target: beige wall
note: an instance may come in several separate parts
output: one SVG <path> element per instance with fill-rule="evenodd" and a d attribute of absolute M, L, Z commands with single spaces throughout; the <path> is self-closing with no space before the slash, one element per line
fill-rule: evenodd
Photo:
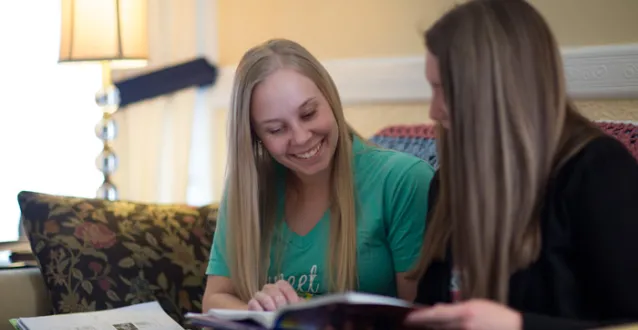
<path fill-rule="evenodd" d="M 220 59 L 222 65 L 235 64 L 247 49 L 269 38 L 278 37 L 290 38 L 299 42 L 321 59 L 409 55 L 422 54 L 423 48 L 420 33 L 458 0 L 297 0 L 218 0 Z M 529 0 L 547 18 L 561 44 L 570 46 L 579 45 L 624 43 L 638 41 L 638 18 L 638 0 Z"/>
<path fill-rule="evenodd" d="M 423 48 L 420 39 L 420 31 L 444 11 L 453 1 L 428 0 L 241 0 L 218 0 L 219 11 L 220 51 L 220 59 L 223 64 L 233 64 L 237 62 L 246 49 L 269 38 L 278 37 L 289 38 L 299 42 L 321 59 L 356 57 L 394 56 L 420 54 Z"/>
<path fill-rule="evenodd" d="M 321 60 L 357 57 L 375 57 L 419 55 L 424 51 L 420 33 L 457 0 L 290 0 L 218 0 L 220 65 L 235 65 L 247 49 L 270 38 L 283 37 L 299 41 Z M 562 46 L 572 46 L 610 44 L 638 42 L 638 20 L 635 15 L 638 11 L 638 0 L 529 0 L 548 20 Z M 427 122 L 427 104 L 379 104 L 371 106 L 350 107 L 346 109 L 346 117 L 353 126 L 366 137 L 388 125 Z M 638 101 L 617 101 L 583 102 L 579 103 L 585 114 L 595 119 L 638 120 Z M 215 117 L 219 126 L 216 134 L 220 141 L 218 161 L 225 163 L 226 155 L 226 109 L 218 109 Z M 221 192 L 223 171 L 221 166 L 215 183 Z"/>

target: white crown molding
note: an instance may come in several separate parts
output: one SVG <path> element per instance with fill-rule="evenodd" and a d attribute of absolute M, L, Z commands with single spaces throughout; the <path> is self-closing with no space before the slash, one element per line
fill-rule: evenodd
<path fill-rule="evenodd" d="M 431 91 L 424 77 L 425 64 L 423 55 L 402 57 L 370 58 L 354 58 L 324 61 L 323 64 L 330 73 L 338 88 L 344 105 L 383 103 L 425 102 L 431 98 Z M 623 99 L 638 98 L 638 44 L 595 46 L 562 49 L 562 51 L 569 94 L 576 99 Z M 219 108 L 227 108 L 230 101 L 233 76 L 235 71 L 235 67 L 225 67 L 220 70 L 220 74 L 214 89 L 214 103 Z"/>
<path fill-rule="evenodd" d="M 598 46 L 564 49 L 563 54 L 568 91 L 572 97 L 579 99 L 631 99 L 638 98 L 638 44 L 627 44 L 625 45 L 614 45 Z"/>

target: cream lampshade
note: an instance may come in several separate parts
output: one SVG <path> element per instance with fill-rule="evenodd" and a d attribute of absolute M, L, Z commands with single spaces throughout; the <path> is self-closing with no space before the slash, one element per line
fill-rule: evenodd
<path fill-rule="evenodd" d="M 110 61 L 114 65 L 136 66 L 145 65 L 148 55 L 147 26 L 147 0 L 62 0 L 61 40 L 59 62 Z"/>
<path fill-rule="evenodd" d="M 111 115 L 118 109 L 119 101 L 117 89 L 112 85 L 111 68 L 127 68 L 145 66 L 148 56 L 147 17 L 147 0 L 61 0 L 62 8 L 60 51 L 59 63 L 97 62 L 102 64 L 102 90 L 96 94 L 96 101 L 102 107 L 103 117 L 96 127 L 96 134 L 103 143 L 103 149 L 96 161 L 96 165 L 104 177 L 104 181 L 97 191 L 97 197 L 113 200 L 117 198 L 117 190 L 111 179 L 111 175 L 117 168 L 117 158 L 110 143 L 117 136 L 117 126 Z"/>

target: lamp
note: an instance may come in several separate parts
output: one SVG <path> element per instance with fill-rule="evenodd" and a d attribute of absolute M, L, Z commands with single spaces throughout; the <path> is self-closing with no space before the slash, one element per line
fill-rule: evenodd
<path fill-rule="evenodd" d="M 117 189 L 111 180 L 111 176 L 118 166 L 118 159 L 111 146 L 111 141 L 117 136 L 117 125 L 112 116 L 119 106 L 119 99 L 117 88 L 112 84 L 111 68 L 127 68 L 145 66 L 148 55 L 147 26 L 147 0 L 61 0 L 62 6 L 61 34 L 59 63 L 72 62 L 70 63 L 97 62 L 102 65 L 102 88 L 96 95 L 96 101 L 102 109 L 103 116 L 96 126 L 96 134 L 103 144 L 103 148 L 96 160 L 96 165 L 103 175 L 104 179 L 102 184 L 97 190 L 97 197 L 112 200 L 118 199 Z"/>

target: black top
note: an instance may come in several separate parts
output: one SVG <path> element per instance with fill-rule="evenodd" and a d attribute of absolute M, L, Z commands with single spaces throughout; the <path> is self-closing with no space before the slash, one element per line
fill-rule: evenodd
<path fill-rule="evenodd" d="M 523 329 L 584 329 L 633 321 L 638 321 L 638 162 L 618 140 L 606 136 L 595 139 L 587 145 L 563 167 L 549 185 L 541 219 L 542 246 L 539 259 L 528 268 L 515 273 L 510 279 L 509 306 L 521 312 L 523 317 Z M 440 302 L 450 302 L 451 259 L 448 252 L 448 258 L 444 261 L 434 262 L 420 281 L 416 299 L 417 303 L 430 305 Z M 438 191 L 438 171 L 430 188 L 429 205 L 433 205 Z"/>

